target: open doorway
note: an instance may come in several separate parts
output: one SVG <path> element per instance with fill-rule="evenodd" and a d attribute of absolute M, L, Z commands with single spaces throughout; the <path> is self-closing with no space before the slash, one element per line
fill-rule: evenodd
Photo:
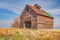
<path fill-rule="evenodd" d="M 31 28 L 31 21 L 25 21 L 25 27 L 27 28 Z"/>

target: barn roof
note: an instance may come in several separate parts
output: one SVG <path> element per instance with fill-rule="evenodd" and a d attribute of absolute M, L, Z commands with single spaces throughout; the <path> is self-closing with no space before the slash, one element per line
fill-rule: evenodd
<path fill-rule="evenodd" d="M 48 17 L 53 18 L 53 16 L 52 16 L 48 13 L 45 11 L 40 9 L 40 10 L 33 6 L 29 5 L 27 5 L 27 6 L 37 13 L 37 14 Z"/>

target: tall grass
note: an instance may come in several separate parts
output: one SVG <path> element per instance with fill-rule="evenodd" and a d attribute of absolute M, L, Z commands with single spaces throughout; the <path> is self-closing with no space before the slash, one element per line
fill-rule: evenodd
<path fill-rule="evenodd" d="M 0 40 L 60 40 L 60 30 L 55 30 L 51 29 L 53 30 L 49 29 L 45 29 L 47 30 L 43 29 L 39 30 L 33 29 L 25 29 L 13 28 L 5 29 L 1 28 L 0 31 Z"/>

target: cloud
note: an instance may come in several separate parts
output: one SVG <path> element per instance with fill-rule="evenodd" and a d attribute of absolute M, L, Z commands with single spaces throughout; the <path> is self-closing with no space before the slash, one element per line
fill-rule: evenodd
<path fill-rule="evenodd" d="M 59 14 L 60 16 L 60 9 L 55 8 L 57 9 L 53 9 L 47 10 L 47 11 L 54 14 Z"/>
<path fill-rule="evenodd" d="M 54 22 L 54 28 L 56 29 L 60 29 L 60 19 L 55 19 Z"/>
<path fill-rule="evenodd" d="M 12 24 L 13 20 L 0 20 L 0 28 L 10 28 L 11 24 Z"/>
<path fill-rule="evenodd" d="M 14 5 L 2 2 L 0 2 L 0 8 L 8 9 L 8 10 L 18 14 L 20 14 L 22 8 L 21 8 L 19 4 L 18 5 Z"/>
<path fill-rule="evenodd" d="M 18 1 L 14 0 L 9 0 L 11 1 L 5 0 L 6 1 L 2 0 L 0 3 L 0 7 L 2 7 L 14 12 L 18 14 L 20 14 L 24 8 L 26 4 L 35 4 L 36 3 L 42 6 L 42 8 L 50 8 L 52 5 L 53 7 L 55 2 L 54 1 L 50 1 L 46 0 L 48 1 L 44 0 L 37 0 L 39 1 L 35 0 L 30 0 L 26 1 L 22 0 L 16 0 Z"/>

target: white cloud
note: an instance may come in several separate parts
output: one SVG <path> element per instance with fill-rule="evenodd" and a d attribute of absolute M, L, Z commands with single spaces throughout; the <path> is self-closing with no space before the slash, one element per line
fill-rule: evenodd
<path fill-rule="evenodd" d="M 12 21 L 13 20 L 0 20 L 0 28 L 10 28 Z"/>
<path fill-rule="evenodd" d="M 18 14 L 20 14 L 21 10 L 22 9 L 18 7 L 20 7 L 19 3 L 18 5 L 14 5 L 2 2 L 0 2 L 0 8 L 8 9 L 8 10 Z"/>
<path fill-rule="evenodd" d="M 47 11 L 54 14 L 60 14 L 60 9 L 59 9 L 55 8 L 57 9 L 53 9 L 47 10 Z"/>
<path fill-rule="evenodd" d="M 60 29 L 60 19 L 55 19 L 54 22 L 54 28 L 56 28 Z"/>
<path fill-rule="evenodd" d="M 6 2 L 0 2 L 0 7 L 2 7 L 8 9 L 8 10 L 12 11 L 18 14 L 20 14 L 22 11 L 24 9 L 25 5 L 22 2 L 21 3 L 17 2 L 17 4 L 14 2 L 12 4 L 10 4 Z M 47 8 L 53 6 L 55 2 L 46 0 L 44 2 L 43 0 L 39 0 L 37 1 L 35 0 L 33 1 L 33 0 L 28 0 L 28 1 L 25 1 L 26 3 L 25 4 L 34 4 L 36 3 L 42 6 L 43 8 Z M 24 6 L 22 6 L 23 4 Z M 14 3 L 15 3 L 15 4 Z M 21 4 L 22 3 L 22 4 Z"/>

